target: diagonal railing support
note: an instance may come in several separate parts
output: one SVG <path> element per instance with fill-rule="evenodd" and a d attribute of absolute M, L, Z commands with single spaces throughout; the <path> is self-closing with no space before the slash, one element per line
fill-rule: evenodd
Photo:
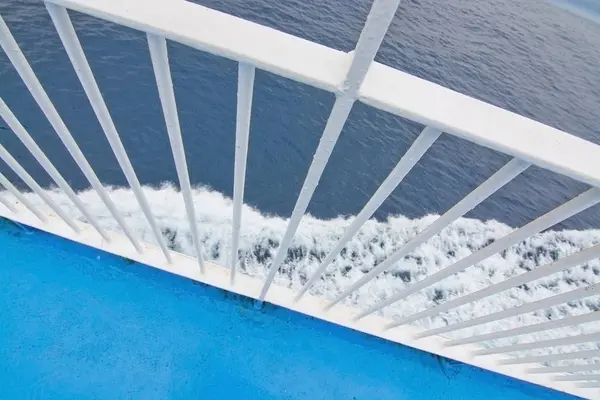
<path fill-rule="evenodd" d="M 401 0 L 375 0 L 366 21 L 352 56 L 352 60 L 345 78 L 337 95 L 333 107 L 299 195 L 291 217 L 267 276 L 259 296 L 259 302 L 264 300 L 279 268 L 287 255 L 287 252 L 319 181 L 356 99 L 361 85 L 377 53 Z"/>

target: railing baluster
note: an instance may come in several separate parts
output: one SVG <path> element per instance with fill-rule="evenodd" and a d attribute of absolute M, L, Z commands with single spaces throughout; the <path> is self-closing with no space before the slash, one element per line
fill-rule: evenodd
<path fill-rule="evenodd" d="M 234 284 L 238 257 L 239 240 L 241 227 L 241 218 L 244 193 L 248 146 L 251 115 L 255 69 L 251 64 L 239 63 L 238 68 L 237 107 L 236 128 L 235 161 L 233 200 L 232 244 L 230 260 L 231 278 L 231 284 Z"/>
<path fill-rule="evenodd" d="M 574 364 L 559 366 L 548 366 L 532 368 L 527 369 L 527 373 L 536 374 L 561 373 L 588 372 L 586 371 L 600 371 L 600 363 L 592 363 L 590 364 Z"/>
<path fill-rule="evenodd" d="M 72 218 L 65 213 L 46 193 L 31 176 L 10 154 L 1 144 L 0 146 L 0 157 L 19 177 L 22 180 L 63 220 L 74 232 L 79 233 L 81 231 Z"/>
<path fill-rule="evenodd" d="M 493 243 L 412 285 L 361 313 L 356 318 L 360 318 L 390 305 L 453 274 L 463 271 L 469 267 L 503 250 L 580 212 L 600 202 L 600 189 L 593 188 L 522 227 L 499 239 Z M 367 279 L 368 274 L 358 282 L 335 299 L 328 308 L 340 301 L 350 293 L 366 283 L 372 276 Z M 395 263 L 387 263 L 386 268 L 394 264 Z"/>
<path fill-rule="evenodd" d="M 572 374 L 574 375 L 570 375 L 556 376 L 552 378 L 555 381 L 595 381 L 600 380 L 600 374 L 582 374 L 578 375 Z"/>
<path fill-rule="evenodd" d="M 166 40 L 162 37 L 150 34 L 147 34 L 147 38 L 156 81 L 165 121 L 170 142 L 188 219 L 200 269 L 204 274 L 204 266 L 203 247 L 200 240 L 188 170 L 175 98 L 169 64 Z"/>
<path fill-rule="evenodd" d="M 577 384 L 577 387 L 582 388 L 600 388 L 600 382 L 598 381 L 588 381 L 590 382 L 585 382 Z"/>
<path fill-rule="evenodd" d="M 298 301 L 307 291 L 321 276 L 325 271 L 329 265 L 342 250 L 347 243 L 367 221 L 410 171 L 442 133 L 441 131 L 430 127 L 426 127 L 417 138 L 389 175 L 382 183 L 378 189 L 345 231 L 343 235 L 339 240 L 334 247 L 321 263 L 296 296 L 295 301 Z"/>
<path fill-rule="evenodd" d="M 38 105 L 78 166 L 127 237 L 138 252 L 142 253 L 143 249 L 134 235 L 124 220 L 121 214 L 103 186 L 63 121 L 23 54 L 2 17 L 0 14 L 0 45 L 8 57 Z"/>
<path fill-rule="evenodd" d="M 401 0 L 375 0 L 359 38 L 351 63 L 341 88 L 341 93 L 337 95 L 330 115 L 297 200 L 285 233 L 270 268 L 259 297 L 259 301 L 263 301 L 274 278 L 281 264 L 285 258 L 289 247 L 316 188 L 326 165 L 357 97 L 359 89 L 378 50 Z"/>
<path fill-rule="evenodd" d="M 500 347 L 487 348 L 474 351 L 472 356 L 479 356 L 504 353 L 510 353 L 520 351 L 527 351 L 535 349 L 555 347 L 569 345 L 592 342 L 596 342 L 600 341 L 600 332 L 588 334 L 571 336 L 560 338 L 528 343 L 524 343 Z"/>
<path fill-rule="evenodd" d="M 600 311 L 583 314 L 574 316 L 570 316 L 537 324 L 528 325 L 512 329 L 499 331 L 481 335 L 465 337 L 467 338 L 453 340 L 446 344 L 447 347 L 451 347 L 480 342 L 517 336 L 559 328 L 578 325 L 595 321 L 600 320 Z"/>
<path fill-rule="evenodd" d="M 41 222 L 46 223 L 48 220 L 46 216 L 41 212 L 24 196 L 20 192 L 4 175 L 0 173 L 0 185 L 4 186 L 12 194 L 16 197 L 19 202 L 20 202 L 34 214 Z"/>
<path fill-rule="evenodd" d="M 540 309 L 549 307 L 592 296 L 600 293 L 600 284 L 596 284 L 580 288 L 532 302 L 527 303 L 500 311 L 454 324 L 432 329 L 415 334 L 415 338 L 422 338 L 460 330 L 475 326 L 497 321 Z M 396 326 L 394 322 L 385 327 L 385 329 L 390 329 Z"/>
<path fill-rule="evenodd" d="M 0 203 L 1 203 L 9 210 L 14 213 L 17 213 L 18 211 L 8 200 L 4 198 L 4 197 L 1 192 L 0 195 Z"/>
<path fill-rule="evenodd" d="M 50 3 L 45 3 L 48 11 L 70 60 L 104 132 L 123 172 L 150 226 L 156 240 L 163 252 L 167 261 L 171 263 L 172 259 L 161 232 L 157 225 L 141 186 L 125 150 L 110 114 L 94 77 L 84 52 L 78 39 L 66 9 Z"/>
<path fill-rule="evenodd" d="M 95 217 L 91 214 L 66 181 L 43 152 L 9 108 L 1 97 L 0 99 L 0 116 L 7 124 L 25 146 L 29 150 L 44 169 L 75 205 L 86 219 L 94 227 L 104 240 L 110 243 L 110 239 Z"/>
<path fill-rule="evenodd" d="M 408 241 L 398 250 L 337 296 L 325 309 L 329 309 L 382 272 L 388 269 L 412 251 L 438 233 L 451 223 L 471 210 L 513 179 L 518 175 L 528 168 L 530 164 L 514 158 L 501 168 L 478 187 L 416 236 Z M 374 307 L 357 315 L 356 320 L 378 310 Z"/>
<path fill-rule="evenodd" d="M 469 303 L 485 298 L 517 286 L 557 273 L 600 257 L 600 244 L 590 248 L 568 256 L 551 263 L 506 280 L 489 286 L 483 289 L 449 301 L 441 304 L 437 304 L 420 312 L 407 316 L 393 322 L 388 326 L 393 327 L 407 324 L 423 318 L 429 317 L 460 306 Z"/>
<path fill-rule="evenodd" d="M 508 365 L 531 364 L 537 364 L 547 362 L 552 362 L 577 359 L 588 359 L 598 357 L 600 357 L 600 352 L 599 348 L 594 350 L 588 350 L 573 352 L 551 354 L 534 356 L 518 357 L 512 357 L 496 361 L 500 365 Z"/>

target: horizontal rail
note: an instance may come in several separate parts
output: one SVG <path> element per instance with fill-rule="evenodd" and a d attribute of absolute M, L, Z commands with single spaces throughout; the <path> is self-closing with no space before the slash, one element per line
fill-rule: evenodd
<path fill-rule="evenodd" d="M 373 61 L 358 94 L 359 100 L 369 105 L 438 129 L 600 188 L 600 169 L 596 168 L 600 155 L 600 146 L 544 124 Z M 186 1 L 157 0 L 150 2 L 139 0 L 48 0 L 53 3 L 103 19 L 146 32 L 158 35 L 204 51 L 249 64 L 272 73 L 336 93 L 341 91 L 352 55 Z"/>

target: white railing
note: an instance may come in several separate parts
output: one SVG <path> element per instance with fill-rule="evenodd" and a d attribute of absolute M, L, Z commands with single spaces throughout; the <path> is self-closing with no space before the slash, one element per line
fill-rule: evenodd
<path fill-rule="evenodd" d="M 45 4 L 71 62 L 121 168 L 153 232 L 158 248 L 140 241 L 126 223 L 55 108 L 0 15 L 0 45 L 76 163 L 132 245 L 123 242 L 120 234 L 106 231 L 0 98 L 0 116 L 93 227 L 70 218 L 1 145 L 0 157 L 57 215 L 48 214 L 34 205 L 0 173 L 0 184 L 15 197 L 16 202 L 0 192 L 0 201 L 6 208 L 1 215 L 147 264 L 256 298 L 259 302 L 265 300 L 359 330 L 508 375 L 585 397 L 596 397 L 600 381 L 599 349 L 565 353 L 560 346 L 600 341 L 600 332 L 529 343 L 519 343 L 500 347 L 480 346 L 483 342 L 591 322 L 600 320 L 600 311 L 492 333 L 451 340 L 439 335 L 600 294 L 600 285 L 593 285 L 459 323 L 425 331 L 412 327 L 412 323 L 587 262 L 600 256 L 600 245 L 425 310 L 392 321 L 371 315 L 483 260 L 600 202 L 600 146 L 373 61 L 401 0 L 375 0 L 354 52 L 345 53 L 188 2 L 173 0 L 48 0 Z M 254 80 L 256 67 L 336 94 L 336 99 L 279 247 L 263 283 L 242 274 L 235 276 L 241 221 Z M 117 131 L 69 17 L 67 8 L 148 33 L 148 44 L 162 108 L 196 254 L 194 268 L 189 259 L 168 249 Z M 169 67 L 166 38 L 239 62 L 231 261 L 228 270 L 205 261 L 194 204 Z M 298 293 L 272 285 L 355 101 L 422 123 L 425 128 Z M 487 180 L 356 282 L 343 290 L 333 301 L 326 303 L 307 294 L 347 244 L 434 143 L 443 131 L 514 157 Z M 527 169 L 532 164 L 587 183 L 594 188 L 464 258 L 363 311 L 345 307 L 339 303 L 462 216 Z M 533 349 L 550 349 L 548 354 L 531 354 Z M 165 261 L 155 257 L 161 251 Z"/>

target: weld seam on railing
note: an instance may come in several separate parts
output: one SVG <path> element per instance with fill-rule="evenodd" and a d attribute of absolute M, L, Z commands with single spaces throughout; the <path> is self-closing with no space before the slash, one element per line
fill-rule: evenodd
<path fill-rule="evenodd" d="M 506 346 L 486 348 L 472 352 L 472 356 L 479 356 L 522 351 L 526 351 L 536 349 L 553 347 L 600 341 L 600 332 L 588 334 L 571 336 L 549 340 L 518 344 Z"/>
<path fill-rule="evenodd" d="M 47 223 L 48 220 L 46 216 L 41 212 L 22 194 L 20 192 L 1 172 L 0 174 L 0 185 L 4 186 L 12 194 L 16 197 L 19 202 L 20 202 L 27 208 L 43 223 Z"/>
<path fill-rule="evenodd" d="M 184 202 L 185 207 L 199 266 L 201 273 L 205 272 L 203 252 L 203 247 L 200 240 L 199 232 L 188 169 L 179 120 L 168 57 L 167 44 L 165 38 L 150 34 L 147 34 L 147 40 L 155 77 L 168 135 Z"/>
<path fill-rule="evenodd" d="M 426 152 L 440 136 L 442 132 L 436 129 L 429 127 L 425 127 L 391 172 L 382 183 L 363 208 L 346 229 L 341 237 L 333 248 L 322 261 L 297 294 L 294 301 L 299 301 L 308 290 L 321 276 L 350 240 L 367 221 L 402 181 Z"/>
<path fill-rule="evenodd" d="M 492 340 L 501 339 L 554 329 L 583 324 L 600 320 L 600 311 L 596 311 L 579 315 L 564 317 L 564 318 L 548 321 L 542 323 L 523 326 L 513 329 L 498 331 L 490 333 L 453 340 L 445 344 L 446 347 L 451 347 L 474 343 L 482 342 Z"/>
<path fill-rule="evenodd" d="M 485 315 L 458 323 L 444 326 L 426 331 L 420 332 L 414 336 L 418 339 L 423 338 L 464 329 L 489 323 L 530 312 L 540 309 L 554 306 L 572 301 L 581 299 L 600 294 L 600 283 L 580 288 L 567 292 L 562 293 L 532 302 L 525 303 L 519 306 L 506 309 L 498 312 Z"/>
<path fill-rule="evenodd" d="M 395 324 L 401 325 L 405 325 L 420 319 L 432 316 L 451 309 L 497 294 L 501 292 L 535 280 L 563 271 L 594 259 L 600 257 L 600 244 L 562 258 L 552 263 L 541 266 L 517 276 L 491 285 L 483 289 L 449 301 L 441 304 L 437 304 L 427 309 L 394 321 Z"/>
<path fill-rule="evenodd" d="M 532 374 L 537 374 L 560 373 L 567 373 L 580 372 L 600 370 L 600 363 L 592 363 L 588 364 L 574 364 L 559 366 L 547 366 L 532 368 L 527 369 L 526 372 Z"/>
<path fill-rule="evenodd" d="M 396 294 L 372 307 L 364 313 L 359 314 L 361 315 L 366 314 L 390 305 L 418 291 L 452 275 L 463 271 L 471 266 L 480 262 L 497 253 L 550 227 L 600 202 L 600 189 L 594 188 L 581 194 L 575 198 L 538 218 L 522 227 L 499 239 L 487 246 L 443 269 L 408 287 Z M 394 323 L 386 325 L 386 330 L 398 326 Z"/>
<path fill-rule="evenodd" d="M 50 198 L 43 188 L 41 188 L 33 178 L 4 147 L 0 144 L 0 157 L 19 177 L 30 188 L 56 213 L 75 233 L 80 233 L 81 229 L 76 224 L 73 219 L 62 210 L 55 201 Z"/>
<path fill-rule="evenodd" d="M 498 365 L 508 365 L 531 364 L 538 364 L 546 362 L 552 362 L 579 359 L 585 359 L 597 357 L 600 357 L 600 349 L 596 349 L 592 350 L 588 350 L 572 352 L 557 353 L 544 355 L 520 357 L 512 357 L 496 361 Z"/>
<path fill-rule="evenodd" d="M 1 15 L 0 16 L 0 45 L 5 52 L 29 91 L 79 168 L 90 183 L 120 227 L 138 252 L 143 254 L 143 249 L 123 218 L 121 214 L 103 186 L 63 121 L 22 52 Z"/>
<path fill-rule="evenodd" d="M 157 225 L 155 218 L 126 152 L 92 72 L 66 9 L 51 3 L 45 3 L 48 11 L 74 69 L 82 85 L 95 114 L 105 134 L 121 168 L 150 226 L 155 238 L 168 262 L 172 263 L 172 259 L 161 232 Z"/>
<path fill-rule="evenodd" d="M 326 306 L 327 311 L 348 296 L 373 279 L 379 274 L 390 268 L 409 253 L 438 233 L 458 218 L 462 216 L 482 202 L 521 173 L 531 165 L 518 159 L 513 159 L 506 164 L 490 177 L 430 225 L 420 232 L 414 237 L 406 242 L 400 249 L 396 251 L 385 260 L 376 266 L 365 275 L 351 285 Z M 380 303 L 358 314 L 355 318 L 357 320 L 376 311 L 385 306 Z"/>
<path fill-rule="evenodd" d="M 249 64 L 243 63 L 238 63 L 238 70 L 237 101 L 236 110 L 236 128 L 235 151 L 233 197 L 232 234 L 232 240 L 230 260 L 230 279 L 232 286 L 235 282 L 236 269 L 238 260 L 238 253 L 241 225 L 242 210 L 244 195 L 245 181 L 251 116 L 255 75 L 255 67 Z"/>
<path fill-rule="evenodd" d="M 358 95 L 358 91 L 372 63 L 398 7 L 401 0 L 375 0 L 370 11 L 360 36 L 349 68 L 344 81 L 337 96 L 307 174 L 288 224 L 259 296 L 259 301 L 263 301 L 274 278 L 286 256 L 298 227 L 312 197 L 331 154 Z"/>
<path fill-rule="evenodd" d="M 74 191 L 37 144 L 5 103 L 0 97 L 0 116 L 7 124 L 10 128 L 48 174 L 74 204 L 86 219 L 97 231 L 104 240 L 110 243 L 110 239 L 95 217 L 90 213 Z"/>

